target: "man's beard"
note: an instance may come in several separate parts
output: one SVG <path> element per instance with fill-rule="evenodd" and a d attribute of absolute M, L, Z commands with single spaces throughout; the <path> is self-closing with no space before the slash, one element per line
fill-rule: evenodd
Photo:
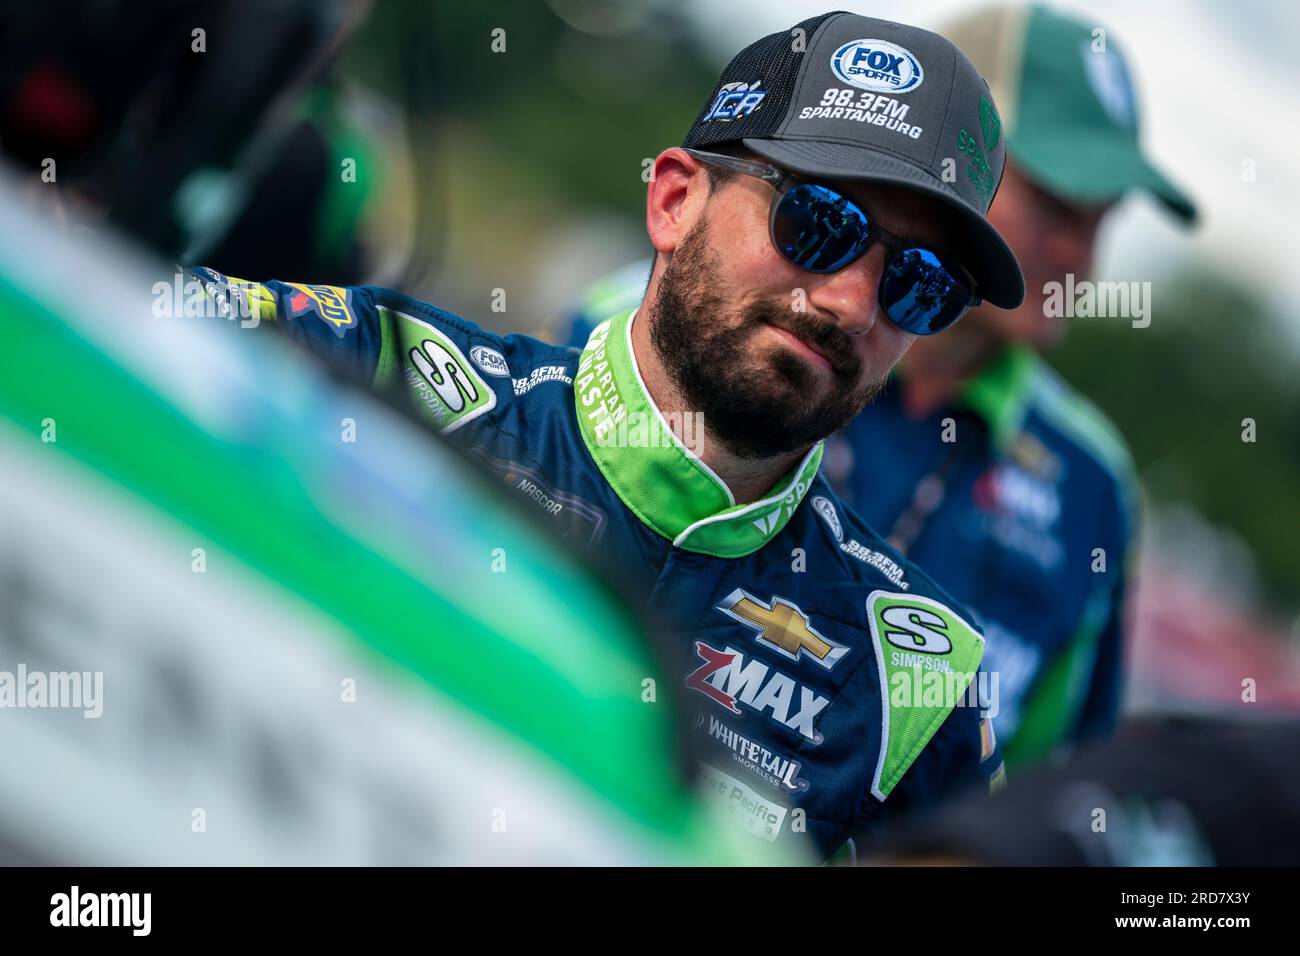
<path fill-rule="evenodd" d="M 706 428 L 732 454 L 743 459 L 764 459 L 804 450 L 849 422 L 880 390 L 884 382 L 860 383 L 861 365 L 849 337 L 833 323 L 762 300 L 745 308 L 740 322 L 732 325 L 723 299 L 717 292 L 720 276 L 717 254 L 709 247 L 704 220 L 690 231 L 670 257 L 649 315 L 652 344 L 689 411 L 703 412 Z M 835 381 L 829 389 L 808 362 L 783 349 L 771 355 L 756 352 L 754 340 L 764 324 L 773 324 L 818 347 L 831 363 Z"/>

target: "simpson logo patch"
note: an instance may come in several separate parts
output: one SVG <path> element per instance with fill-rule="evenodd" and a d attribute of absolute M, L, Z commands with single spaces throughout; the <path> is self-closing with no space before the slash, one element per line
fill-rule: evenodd
<path fill-rule="evenodd" d="M 930 598 L 876 590 L 867 597 L 865 606 L 878 666 L 882 704 L 880 745 L 871 793 L 883 801 L 953 709 L 960 706 L 984 706 L 975 683 L 985 639 L 947 606 Z"/>
<path fill-rule="evenodd" d="M 442 432 L 450 432 L 493 409 L 496 404 L 496 395 L 455 343 L 435 326 L 407 314 L 394 312 L 399 321 L 399 336 L 402 350 L 407 361 L 404 373 L 407 382 L 415 392 L 418 406 Z"/>

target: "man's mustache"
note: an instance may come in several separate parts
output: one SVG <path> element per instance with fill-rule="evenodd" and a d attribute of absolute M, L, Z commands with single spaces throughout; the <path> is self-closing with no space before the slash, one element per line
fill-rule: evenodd
<path fill-rule="evenodd" d="M 815 346 L 827 359 L 838 376 L 851 381 L 856 381 L 861 371 L 861 364 L 849 336 L 834 323 L 819 319 L 807 313 L 793 312 L 775 308 L 769 305 L 759 305 L 749 311 L 748 322 L 756 326 L 761 323 L 771 324 Z"/>

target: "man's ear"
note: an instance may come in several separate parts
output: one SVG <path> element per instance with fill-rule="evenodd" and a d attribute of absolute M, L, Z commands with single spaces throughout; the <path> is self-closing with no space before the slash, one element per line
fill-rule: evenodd
<path fill-rule="evenodd" d="M 674 147 L 661 152 L 653 164 L 647 195 L 646 220 L 647 233 L 654 248 L 660 253 L 671 254 L 702 215 L 710 190 L 707 173 L 702 164 L 680 148 Z"/>

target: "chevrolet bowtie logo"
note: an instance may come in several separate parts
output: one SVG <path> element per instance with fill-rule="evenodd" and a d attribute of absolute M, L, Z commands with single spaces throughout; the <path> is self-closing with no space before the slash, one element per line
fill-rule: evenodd
<path fill-rule="evenodd" d="M 830 669 L 848 652 L 849 647 L 826 638 L 811 627 L 807 616 L 795 605 L 776 595 L 769 605 L 740 589 L 735 589 L 717 608 L 740 623 L 757 632 L 757 641 L 796 661 L 805 653 L 823 667 Z"/>

